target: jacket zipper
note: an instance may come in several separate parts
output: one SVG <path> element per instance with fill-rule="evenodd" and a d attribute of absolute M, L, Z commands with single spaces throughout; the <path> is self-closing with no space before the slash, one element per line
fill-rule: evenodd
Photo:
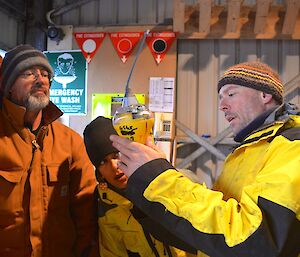
<path fill-rule="evenodd" d="M 37 142 L 35 141 L 37 140 L 32 140 L 32 156 L 30 164 L 28 171 L 31 172 L 32 163 L 33 163 L 34 154 L 35 150 L 39 149 L 40 148 Z"/>
<path fill-rule="evenodd" d="M 38 150 L 39 146 L 37 142 L 35 141 L 37 140 L 32 140 L 33 149 L 33 153 L 37 148 Z"/>

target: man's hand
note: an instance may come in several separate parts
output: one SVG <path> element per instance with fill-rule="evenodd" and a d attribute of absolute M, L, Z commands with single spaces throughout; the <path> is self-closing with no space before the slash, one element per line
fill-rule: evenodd
<path fill-rule="evenodd" d="M 128 139 L 120 137 L 115 135 L 111 135 L 109 139 L 113 142 L 113 146 L 120 151 L 120 158 L 121 162 L 118 165 L 121 170 L 129 177 L 134 173 L 136 169 L 137 169 L 144 164 L 155 159 L 161 158 L 165 158 L 165 154 L 160 151 L 158 147 L 154 145 L 153 140 L 150 136 L 147 140 L 146 145 L 139 143 L 131 141 Z"/>

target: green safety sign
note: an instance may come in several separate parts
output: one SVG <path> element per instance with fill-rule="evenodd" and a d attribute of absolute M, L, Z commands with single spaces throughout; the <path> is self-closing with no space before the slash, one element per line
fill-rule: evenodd
<path fill-rule="evenodd" d="M 54 75 L 50 90 L 50 100 L 62 110 L 65 114 L 76 115 L 87 115 L 87 65 L 86 60 L 82 54 L 80 50 L 69 50 L 67 51 L 49 51 L 45 53 L 54 71 Z"/>

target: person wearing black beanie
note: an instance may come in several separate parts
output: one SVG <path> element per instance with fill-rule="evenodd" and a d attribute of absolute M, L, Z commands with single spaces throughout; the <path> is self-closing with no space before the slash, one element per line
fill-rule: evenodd
<path fill-rule="evenodd" d="M 95 167 L 98 167 L 107 155 L 111 153 L 116 153 L 119 151 L 113 147 L 111 142 L 108 137 L 113 134 L 118 135 L 113 127 L 111 119 L 105 117 L 99 116 L 89 124 L 86 127 L 83 133 L 84 137 L 84 141 L 86 148 L 88 154 L 91 161 Z"/>
<path fill-rule="evenodd" d="M 123 257 L 128 256 L 155 257 L 188 256 L 185 252 L 170 246 L 154 238 L 139 222 L 139 217 L 141 214 L 124 195 L 128 179 L 124 172 L 118 168 L 119 157 L 117 149 L 112 146 L 109 136 L 113 134 L 117 134 L 113 127 L 111 119 L 100 116 L 87 125 L 83 133 L 86 149 L 91 161 L 95 167 L 96 176 L 99 182 L 98 189 L 99 196 L 98 203 L 99 244 L 100 252 L 100 256 L 119 256 Z"/>

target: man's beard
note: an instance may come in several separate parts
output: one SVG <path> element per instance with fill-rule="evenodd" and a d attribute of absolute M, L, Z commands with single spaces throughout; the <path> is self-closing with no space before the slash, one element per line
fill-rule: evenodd
<path fill-rule="evenodd" d="M 49 92 L 48 90 L 47 94 L 38 95 L 30 94 L 25 104 L 26 109 L 29 111 L 38 111 L 43 109 L 48 105 L 50 100 L 49 99 Z"/>

